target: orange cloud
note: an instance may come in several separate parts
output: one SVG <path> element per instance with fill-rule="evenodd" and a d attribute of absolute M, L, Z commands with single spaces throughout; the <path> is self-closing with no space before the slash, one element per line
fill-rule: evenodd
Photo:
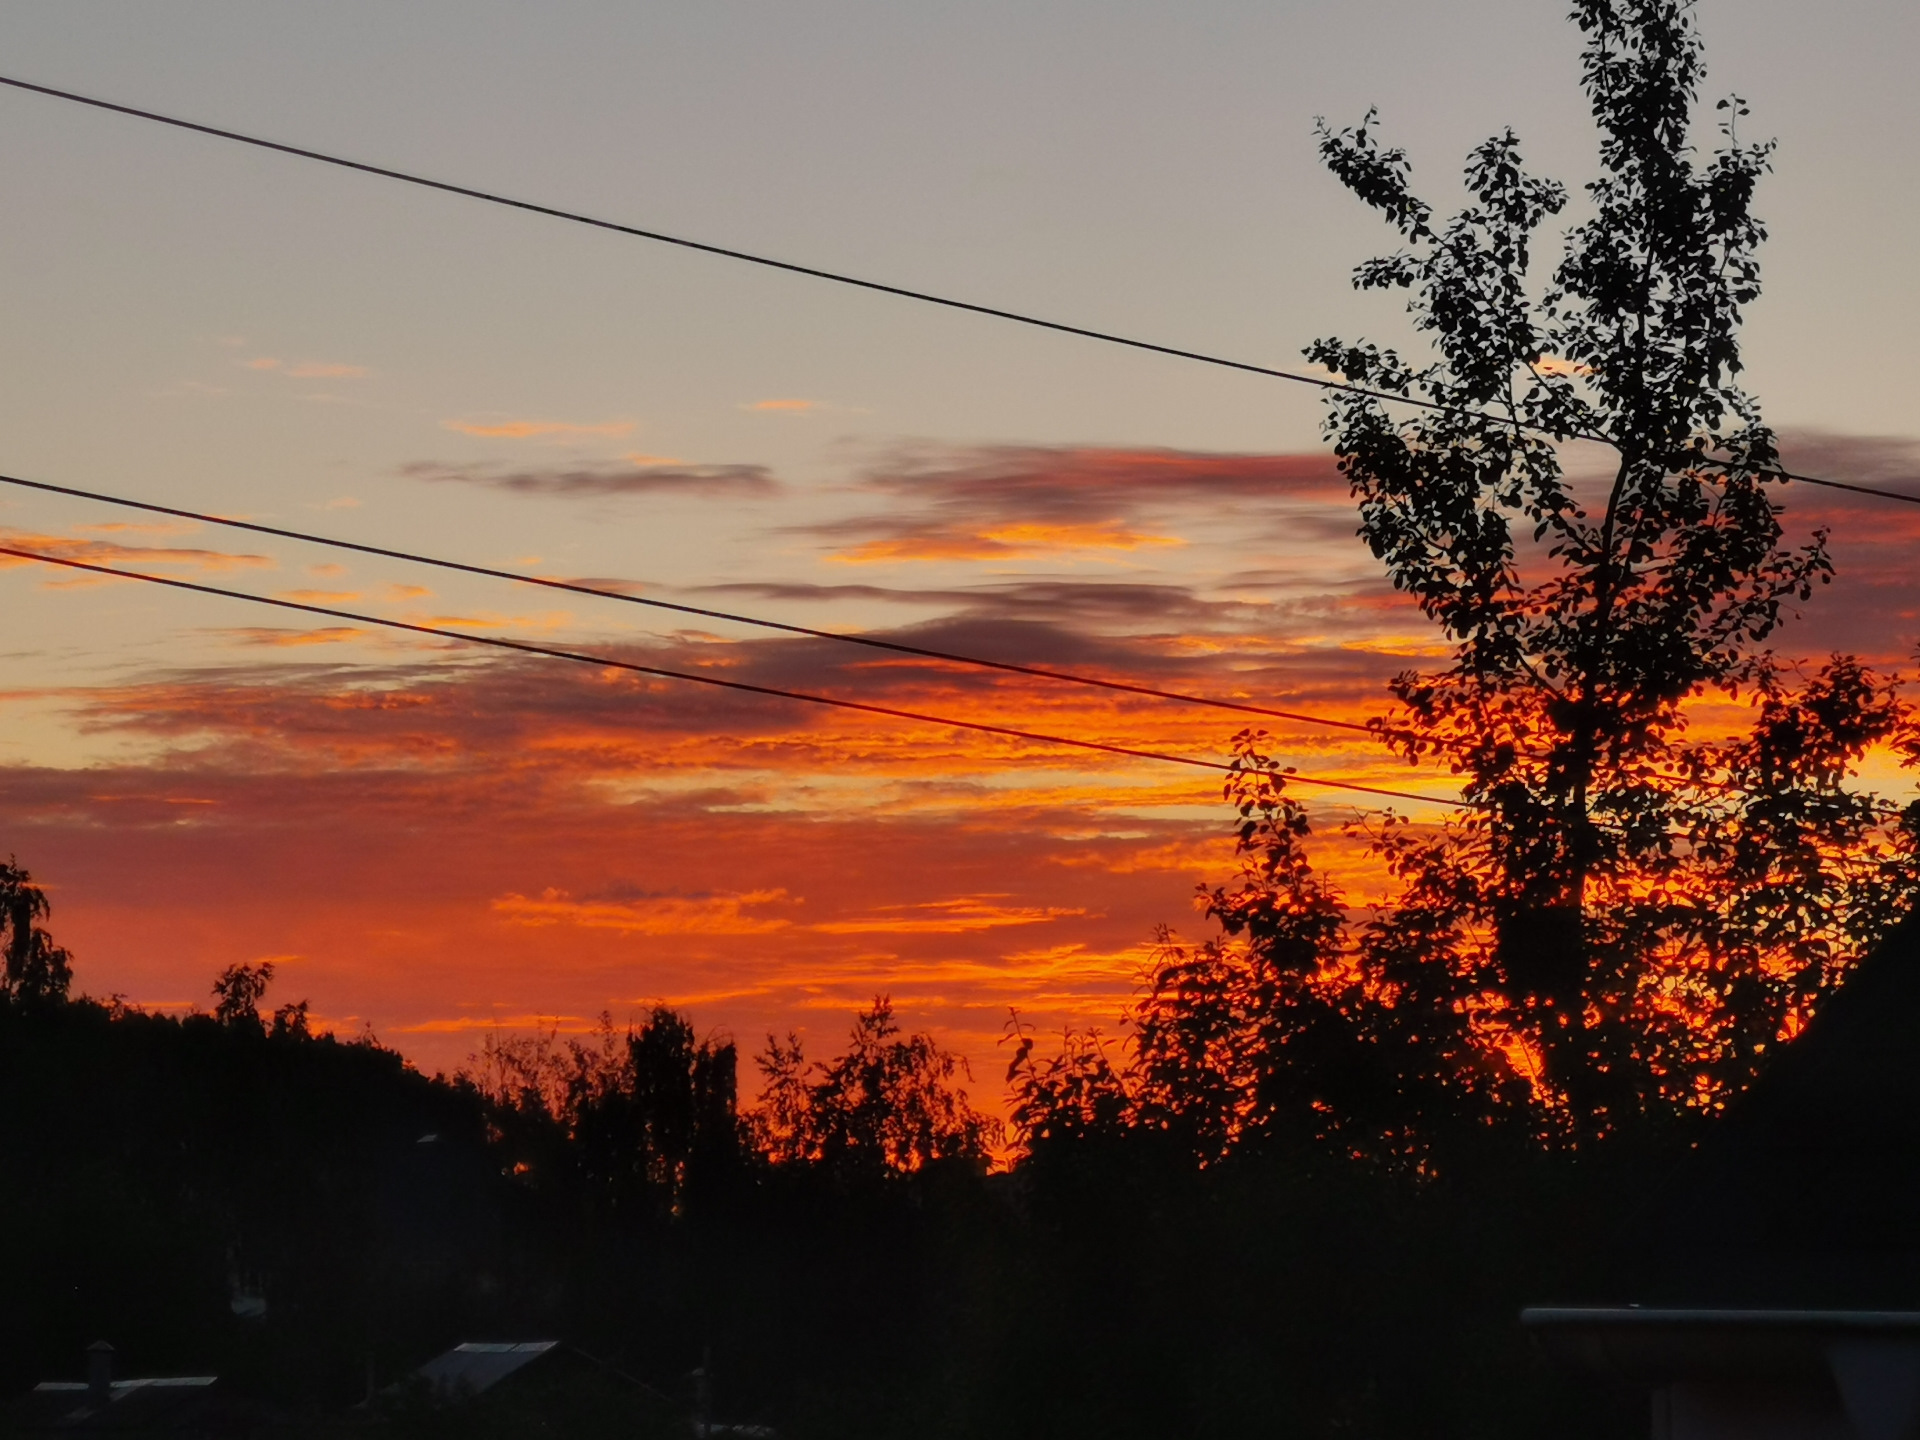
<path fill-rule="evenodd" d="M 772 413 L 807 413 L 822 407 L 821 402 L 792 398 L 772 398 L 744 404 L 740 408 L 751 412 Z"/>
<path fill-rule="evenodd" d="M 344 643 L 366 637 L 370 633 L 357 627 L 336 626 L 309 630 L 289 630 L 266 627 L 249 627 L 222 632 L 246 644 L 284 648 L 295 648 L 327 644 Z"/>
<path fill-rule="evenodd" d="M 922 902 L 913 906 L 894 907 L 896 912 L 821 923 L 810 927 L 819 933 L 837 935 L 864 934 L 963 934 L 967 932 L 1036 924 L 1086 915 L 1085 909 L 994 905 L 986 902 L 997 897 L 971 898 Z"/>
<path fill-rule="evenodd" d="M 777 903 L 792 903 L 784 889 L 703 896 L 645 896 L 627 899 L 575 900 L 564 892 L 550 888 L 533 900 L 514 892 L 493 900 L 492 910 L 514 924 L 535 926 L 561 924 L 588 929 L 609 930 L 624 934 L 667 935 L 760 935 L 784 929 L 793 924 L 788 918 L 745 914 L 746 909 Z"/>
<path fill-rule="evenodd" d="M 999 1035 L 1010 1004 L 1040 1028 L 1113 1022 L 1129 999 L 1156 922 L 1202 932 L 1190 906 L 1196 882 L 1230 874 L 1231 836 L 1218 775 L 531 659 L 489 659 L 444 645 L 273 651 L 118 685 L 6 693 L 0 701 L 93 747 L 85 765 L 0 764 L 6 844 L 56 889 L 55 935 L 75 949 L 83 988 L 165 1000 L 204 992 L 220 966 L 276 952 L 308 957 L 270 999 L 312 998 L 317 1014 L 367 1017 L 425 1067 L 458 1065 L 483 1027 L 573 1026 L 607 1009 L 620 1021 L 660 998 L 753 1048 L 766 1031 L 803 1030 L 816 1056 L 844 1043 L 846 1014 L 880 991 L 975 1062 L 976 1099 L 998 1101 Z M 1030 448 L 891 456 L 851 493 L 869 512 L 808 532 L 838 549 L 948 535 L 1012 546 L 1063 533 L 1194 537 L 1139 552 L 1169 568 L 1107 580 L 1036 572 L 930 587 L 811 583 L 769 572 L 730 587 L 802 619 L 894 620 L 908 642 L 1361 720 L 1383 708 L 1386 681 L 1433 640 L 1354 542 L 1351 500 L 1325 458 Z M 644 663 L 1202 758 L 1219 758 L 1245 718 L 797 639 L 677 637 L 611 650 Z M 1901 660 L 1920 612 L 1910 553 L 1920 522 L 1901 508 L 1786 488 L 1795 524 L 1833 519 L 1842 579 L 1789 635 L 1808 652 L 1874 647 Z M 1453 776 L 1397 763 L 1363 737 L 1271 722 L 1275 754 L 1311 773 L 1408 789 L 1451 790 Z M 1378 862 L 1339 823 L 1377 801 L 1297 786 L 1317 817 L 1316 852 L 1358 903 L 1385 890 Z M 1920 474 L 1920 448 L 1790 448 L 1796 468 L 1896 485 Z M 639 470 L 613 461 L 602 467 L 524 467 L 530 493 L 596 496 Z M 357 638 L 344 628 L 256 633 L 267 648 Z M 774 491 L 746 474 L 698 493 L 714 499 Z M 1202 522 L 1225 516 L 1234 549 L 1211 548 Z"/>
<path fill-rule="evenodd" d="M 280 949 L 311 957 L 289 998 L 311 997 L 318 1013 L 369 1015 L 424 1065 L 457 1065 L 490 1017 L 631 1015 L 660 998 L 746 1040 L 770 1030 L 812 1030 L 816 1050 L 841 1043 L 847 1013 L 886 989 L 906 1015 L 977 1061 L 982 1103 L 997 1105 L 997 1040 L 1009 1003 L 1040 1025 L 1112 1023 L 1125 1004 L 1154 923 L 1187 918 L 1194 881 L 1223 871 L 1230 857 L 1215 777 L 675 686 L 534 663 L 480 661 L 463 666 L 283 667 L 254 684 L 226 671 L 69 697 L 81 727 L 152 747 L 153 761 L 76 774 L 0 769 L 0 796 L 22 855 L 61 886 L 56 933 L 79 949 L 87 988 L 169 997 L 235 959 Z M 1212 754 L 1234 726 L 1197 713 L 1016 682 L 981 684 L 945 666 L 840 664 L 826 684 L 850 695 Z M 651 651 L 683 669 L 724 655 L 734 675 L 777 681 L 790 663 L 821 664 L 808 641 L 679 645 Z M 1373 757 L 1331 750 L 1292 758 L 1360 774 Z M 186 783 L 200 799 L 187 828 L 171 799 Z M 151 877 L 137 897 L 123 884 L 126 873 Z M 343 922 L 337 896 L 356 897 Z"/>
<path fill-rule="evenodd" d="M 73 528 L 81 533 L 98 534 L 133 534 L 178 535 L 192 533 L 199 528 L 196 524 L 177 522 L 151 523 L 127 522 L 110 522 L 80 525 Z"/>
<path fill-rule="evenodd" d="M 623 436 L 631 433 L 636 427 L 633 422 L 610 422 L 591 424 L 525 420 L 512 420 L 496 422 L 445 420 L 442 428 L 476 437 L 518 439 L 550 437 Z"/>
<path fill-rule="evenodd" d="M 559 1016 L 531 1013 L 436 1018 L 412 1024 L 393 1027 L 394 1033 L 425 1035 L 457 1035 L 480 1031 L 539 1031 L 562 1034 L 586 1034 L 599 1030 L 599 1017 Z"/>
<path fill-rule="evenodd" d="M 573 615 L 567 611 L 554 611 L 525 614 L 508 614 L 486 611 L 473 614 L 433 614 L 409 613 L 404 618 L 409 623 L 431 627 L 480 631 L 506 629 L 553 631 L 572 623 Z"/>
<path fill-rule="evenodd" d="M 1187 543 L 1176 537 L 1139 532 L 1108 523 L 1050 524 L 1039 522 L 1021 522 L 997 526 L 975 533 L 933 532 L 872 540 L 828 557 L 838 562 L 856 564 L 908 560 L 997 560 L 1085 550 L 1133 551 L 1149 547 L 1176 547 Z"/>
<path fill-rule="evenodd" d="M 9 546 L 89 563 L 137 568 L 145 567 L 180 568 L 215 573 L 242 568 L 272 568 L 275 563 L 269 556 L 186 548 L 124 545 L 111 542 L 0 529 L 0 539 Z M 0 556 L 0 569 L 31 565 L 37 562 L 12 556 Z M 103 577 L 83 577 L 93 581 Z"/>

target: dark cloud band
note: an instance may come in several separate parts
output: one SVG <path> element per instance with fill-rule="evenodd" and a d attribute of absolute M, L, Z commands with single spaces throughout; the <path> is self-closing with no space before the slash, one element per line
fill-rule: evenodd
<path fill-rule="evenodd" d="M 402 473 L 410 478 L 439 483 L 455 483 L 559 499 L 585 499 L 648 495 L 726 496 L 736 498 L 771 497 L 782 488 L 767 467 L 756 465 L 659 466 L 607 465 L 543 469 L 517 469 L 418 462 L 402 466 Z"/>

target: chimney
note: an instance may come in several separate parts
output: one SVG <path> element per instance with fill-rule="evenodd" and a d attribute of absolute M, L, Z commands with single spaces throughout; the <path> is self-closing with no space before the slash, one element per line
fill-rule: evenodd
<path fill-rule="evenodd" d="M 110 1343 L 100 1339 L 87 1347 L 87 1381 L 89 1405 L 96 1409 L 103 1408 L 111 1401 L 114 1348 Z"/>

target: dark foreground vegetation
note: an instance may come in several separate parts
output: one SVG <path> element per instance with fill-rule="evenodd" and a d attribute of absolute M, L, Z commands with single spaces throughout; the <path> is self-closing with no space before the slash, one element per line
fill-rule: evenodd
<path fill-rule="evenodd" d="M 738 1105 L 735 1050 L 664 1006 L 624 1031 L 497 1040 L 459 1076 L 426 1078 L 373 1039 L 311 1034 L 301 1005 L 266 1011 L 267 967 L 234 967 L 218 978 L 210 1013 L 173 1017 L 67 995 L 67 958 L 33 922 L 5 931 L 8 976 L 0 1004 L 0 1392 L 79 1374 L 83 1347 L 107 1336 L 131 1374 L 217 1374 L 291 1433 L 480 1436 L 685 1434 L 706 1380 L 715 1418 L 806 1436 L 1634 1436 L 1645 1422 L 1643 1394 L 1595 1392 L 1534 1356 L 1515 1321 L 1524 1303 L 1754 1300 L 1752 1291 L 1686 1292 L 1675 1254 L 1712 1244 L 1731 1208 L 1688 1179 L 1695 1143 L 1720 1123 L 1709 1110 L 1650 1115 L 1599 1144 L 1546 1145 L 1523 1109 L 1505 1123 L 1468 1105 L 1391 1151 L 1329 1139 L 1325 1125 L 1273 1123 L 1254 1100 L 1288 1061 L 1247 1051 L 1252 1086 L 1229 1135 L 1215 1105 L 1185 1105 L 1146 1045 L 1125 1052 L 1082 1035 L 1044 1059 L 1017 1027 L 1009 1036 L 1015 1125 L 1010 1135 L 970 1106 L 954 1061 L 927 1037 L 900 1033 L 884 1000 L 857 1018 L 843 1054 L 809 1066 L 792 1041 L 768 1043 L 758 1106 Z M 565 1355 L 483 1401 L 446 1407 L 407 1378 L 417 1365 L 460 1340 L 563 1339 Z M 0 869 L 15 919 L 45 908 L 25 871 Z M 1204 1024 L 1167 1008 L 1162 985 L 1152 1026 Z M 1797 1198 L 1789 1227 L 1820 1223 Z M 1760 1299 L 1831 1301 L 1805 1290 Z M 1169 950 L 1162 977 L 1191 962 Z"/>
<path fill-rule="evenodd" d="M 1264 1153 L 1198 1170 L 1174 1137 L 1140 1128 L 1040 1142 L 1010 1173 L 988 1173 L 985 1125 L 954 1091 L 945 1058 L 926 1041 L 889 1032 L 884 1005 L 861 1019 L 849 1054 L 752 1116 L 735 1107 L 732 1046 L 705 1044 L 670 1010 L 590 1044 L 495 1046 L 475 1077 L 426 1079 L 376 1043 L 308 1034 L 297 1011 L 262 1017 L 251 1002 L 259 972 L 228 973 L 217 1012 L 178 1018 L 16 989 L 0 1010 L 0 1232 L 10 1238 L 0 1285 L 0 1382 L 12 1394 L 43 1378 L 77 1378 L 84 1345 L 107 1336 L 131 1373 L 213 1373 L 303 1424 L 433 1432 L 449 1417 L 388 1388 L 456 1340 L 558 1338 L 655 1391 L 558 1387 L 524 1414 L 491 1415 L 506 1433 L 682 1432 L 695 1402 L 691 1371 L 710 1366 L 720 1419 L 771 1422 L 788 1436 L 1516 1433 L 1594 1416 L 1534 1367 L 1513 1324 L 1518 1304 L 1605 1281 L 1604 1219 L 1624 1175 L 1519 1149 L 1439 1180 L 1298 1153 Z"/>

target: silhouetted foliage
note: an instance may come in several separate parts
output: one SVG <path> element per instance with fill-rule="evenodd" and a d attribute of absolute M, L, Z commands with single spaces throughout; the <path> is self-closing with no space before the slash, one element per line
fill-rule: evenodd
<path fill-rule="evenodd" d="M 11 861 L 0 865 L 0 953 L 4 955 L 4 973 L 0 975 L 0 997 L 17 1004 L 34 1005 L 64 1000 L 71 984 L 71 956 L 54 942 L 38 922 L 48 916 L 50 908 L 43 891 L 32 884 L 31 874 Z"/>
<path fill-rule="evenodd" d="M 830 1063 L 809 1067 L 798 1038 L 790 1034 L 784 1044 L 772 1035 L 758 1062 L 764 1076 L 763 1099 L 754 1124 L 763 1152 L 777 1164 L 815 1164 L 848 1179 L 910 1173 L 937 1162 L 953 1160 L 984 1164 L 1001 1142 L 1000 1122 L 975 1110 L 953 1080 L 966 1063 L 924 1034 L 902 1035 L 889 998 L 882 996 L 856 1019 L 847 1051 Z"/>
<path fill-rule="evenodd" d="M 619 1211 L 659 1217 L 679 1213 L 693 1191 L 721 1183 L 744 1163 L 743 1132 L 737 1106 L 736 1048 L 730 1040 L 697 1040 L 689 1021 L 662 1004 L 640 1024 L 617 1036 L 608 1015 L 590 1039 L 559 1042 L 556 1034 L 491 1038 L 464 1077 L 495 1106 L 496 1121 L 524 1172 L 540 1180 L 555 1166 L 567 1166 L 597 1204 Z"/>
<path fill-rule="evenodd" d="M 213 1016 L 218 1023 L 231 1027 L 259 1030 L 263 1024 L 258 1007 L 273 979 L 275 968 L 270 960 L 257 965 L 237 964 L 228 967 L 216 977 L 212 990 L 216 1002 Z"/>
<path fill-rule="evenodd" d="M 436 1342 L 455 1313 L 485 1313 L 484 1289 L 504 1274 L 497 1232 L 511 1198 L 486 1147 L 481 1111 L 469 1096 L 409 1071 L 399 1056 L 371 1045 L 220 1022 L 207 1015 L 169 1017 L 83 999 L 0 1011 L 0 1227 L 34 1241 L 11 1250 L 0 1313 L 0 1370 L 14 1384 L 63 1373 L 86 1343 L 108 1333 L 148 1366 L 199 1367 L 214 1355 L 240 1384 L 275 1391 L 293 1404 L 341 1403 L 362 1393 L 369 1364 L 389 1376 Z"/>
<path fill-rule="evenodd" d="M 15 1238 L 0 1288 L 0 1382 L 72 1375 L 87 1341 L 108 1335 L 136 1373 L 209 1373 L 284 1408 L 315 1434 L 684 1434 L 696 1364 L 712 1375 L 721 1419 L 772 1423 L 789 1436 L 1096 1436 L 1113 1440 L 1287 1429 L 1321 1436 L 1356 1432 L 1604 1435 L 1611 1411 L 1579 1403 L 1530 1364 L 1512 1324 L 1512 1308 L 1589 1273 L 1579 1245 L 1646 1173 L 1530 1155 L 1432 1175 L 1348 1164 L 1254 1108 L 1230 1109 L 1230 1123 L 1269 1136 L 1193 1166 L 1193 1137 L 1214 1122 L 1182 1110 L 1166 1072 L 1149 1087 L 1092 1036 L 1043 1061 L 1016 1026 L 1015 1083 L 1054 1118 L 1010 1172 L 985 1165 L 994 1130 L 956 1088 L 964 1071 L 925 1034 L 905 1034 L 884 999 L 857 1018 L 845 1053 L 812 1067 L 789 1041 L 755 1124 L 764 1137 L 780 1113 L 806 1144 L 764 1158 L 748 1143 L 732 1089 L 732 1047 L 662 1006 L 623 1030 L 492 1038 L 468 1078 L 428 1080 L 368 1038 L 349 1043 L 263 1020 L 268 977 L 256 965 L 220 986 L 245 1001 L 227 1015 L 160 1016 L 84 999 L 0 1010 L 0 1230 Z M 587 1379 L 559 1374 L 489 1400 L 449 1406 L 406 1383 L 412 1368 L 457 1340 L 562 1338 L 594 1358 Z M 1251 849 L 1247 885 L 1272 885 L 1274 904 L 1244 905 L 1229 886 L 1214 903 L 1253 933 L 1312 938 L 1328 896 L 1302 872 Z M 1250 845 L 1278 844 L 1290 824 L 1248 777 Z"/>
<path fill-rule="evenodd" d="M 1913 813 L 1851 783 L 1870 749 L 1920 761 L 1920 733 L 1893 680 L 1842 654 L 1805 676 L 1764 647 L 1779 623 L 1832 573 L 1823 533 L 1792 549 L 1782 537 L 1774 439 L 1737 383 L 1741 309 L 1759 294 L 1752 195 L 1772 148 L 1738 140 L 1742 101 L 1722 101 L 1722 148 L 1697 164 L 1689 130 L 1703 66 L 1690 6 L 1677 0 L 1578 0 L 1585 88 L 1601 135 L 1601 174 L 1544 290 L 1530 275 L 1535 230 L 1567 202 L 1561 185 L 1527 176 L 1510 130 L 1469 157 L 1469 207 L 1444 223 L 1410 188 L 1405 153 L 1381 147 L 1373 113 L 1349 130 L 1320 129 L 1322 155 L 1337 178 L 1397 227 L 1407 248 L 1358 268 L 1358 288 L 1403 288 L 1439 356 L 1418 368 L 1386 348 L 1326 339 L 1307 353 L 1353 383 L 1427 404 L 1398 419 L 1389 402 L 1334 392 L 1327 428 L 1360 505 L 1361 536 L 1454 648 L 1448 668 L 1401 673 L 1380 737 L 1411 760 L 1440 757 L 1463 777 L 1464 807 L 1436 826 L 1392 815 L 1359 830 L 1397 883 L 1383 904 L 1354 908 L 1309 864 L 1306 817 L 1256 732 L 1239 735 L 1226 797 L 1239 813 L 1240 883 L 1202 893 L 1219 937 L 1189 948 L 1164 935 L 1138 1007 L 1127 1068 L 1073 1057 L 1022 1074 L 1015 1116 L 1029 1139 L 1102 1107 L 1177 1136 L 1205 1164 L 1244 1144 L 1310 1140 L 1347 1154 L 1412 1165 L 1495 1124 L 1561 1146 L 1720 1109 L 1911 907 L 1920 873 Z M 1563 469 L 1562 444 L 1605 444 L 1616 459 L 1602 499 L 1590 502 Z M 1689 739 L 1691 706 L 1752 699 L 1746 735 Z"/>

